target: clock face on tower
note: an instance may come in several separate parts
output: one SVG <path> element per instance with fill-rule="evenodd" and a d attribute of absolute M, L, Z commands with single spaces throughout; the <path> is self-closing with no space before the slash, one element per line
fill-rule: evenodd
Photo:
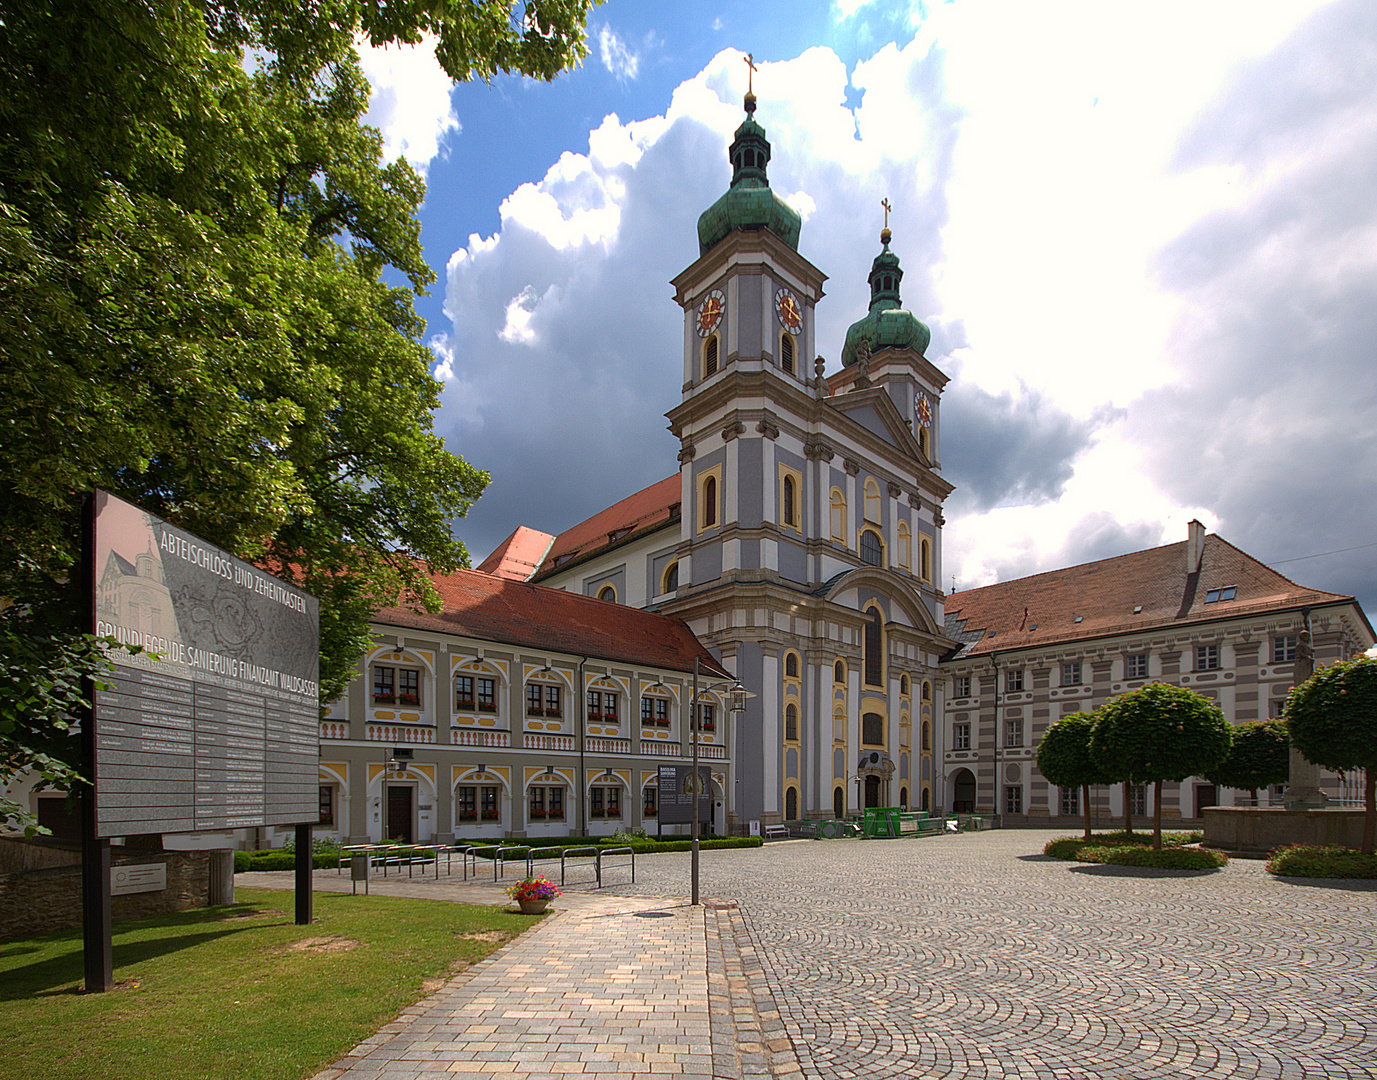
<path fill-rule="evenodd" d="M 926 395 L 920 392 L 915 397 L 915 411 L 919 424 L 925 428 L 930 426 L 932 418 L 931 406 Z"/>
<path fill-rule="evenodd" d="M 697 330 L 700 337 L 706 337 L 712 333 L 720 323 L 723 311 L 724 296 L 721 290 L 712 290 L 707 295 L 698 309 Z"/>
<path fill-rule="evenodd" d="M 782 326 L 792 333 L 797 333 L 801 326 L 801 308 L 796 296 L 788 288 L 782 288 L 777 291 L 775 298 L 775 304 L 777 315 Z"/>

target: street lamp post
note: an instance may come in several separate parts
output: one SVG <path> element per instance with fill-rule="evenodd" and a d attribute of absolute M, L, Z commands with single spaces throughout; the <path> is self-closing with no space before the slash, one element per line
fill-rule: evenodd
<path fill-rule="evenodd" d="M 693 687 L 690 708 L 690 729 L 692 748 L 692 788 L 693 792 L 691 836 L 691 904 L 696 907 L 699 903 L 699 832 L 700 828 L 699 809 L 701 796 L 698 741 L 699 737 L 699 694 L 700 657 L 694 656 Z M 714 691 L 727 686 L 732 702 L 730 711 L 734 714 L 744 713 L 749 694 L 738 679 L 726 679 L 707 685 L 703 691 Z"/>

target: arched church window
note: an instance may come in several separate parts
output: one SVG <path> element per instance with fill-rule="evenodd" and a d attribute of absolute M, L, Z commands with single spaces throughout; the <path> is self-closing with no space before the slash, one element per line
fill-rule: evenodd
<path fill-rule="evenodd" d="M 799 659 L 797 653 L 791 652 L 787 654 L 785 661 L 785 675 L 789 678 L 797 678 L 799 673 Z"/>
<path fill-rule="evenodd" d="M 867 478 L 864 487 L 864 519 L 877 524 L 881 521 L 881 497 L 878 482 L 873 478 Z"/>
<path fill-rule="evenodd" d="M 900 568 L 907 572 L 911 570 L 911 536 L 909 527 L 906 521 L 901 520 L 898 524 L 897 535 L 897 560 Z"/>
<path fill-rule="evenodd" d="M 900 681 L 900 694 L 906 696 L 909 692 L 909 682 L 907 674 L 902 674 Z"/>
<path fill-rule="evenodd" d="M 795 343 L 793 337 L 787 333 L 781 335 L 781 368 L 785 373 L 793 374 L 795 370 Z"/>
<path fill-rule="evenodd" d="M 927 538 L 920 539 L 919 552 L 920 557 L 919 561 L 920 577 L 922 581 L 930 583 L 932 579 L 931 552 L 931 544 Z"/>
<path fill-rule="evenodd" d="M 704 486 L 704 507 L 703 522 L 705 526 L 709 527 L 717 525 L 717 483 L 716 478 L 711 476 L 706 479 Z"/>
<path fill-rule="evenodd" d="M 706 378 L 716 373 L 718 369 L 718 336 L 714 334 L 708 338 L 704 345 L 703 368 L 703 377 Z"/>
<path fill-rule="evenodd" d="M 862 562 L 874 566 L 883 566 L 883 552 L 881 543 L 877 534 L 872 530 L 868 529 L 862 532 L 860 540 L 860 555 Z"/>
<path fill-rule="evenodd" d="M 864 655 L 864 670 L 865 684 L 873 686 L 883 686 L 883 619 L 879 609 L 871 608 L 865 627 L 863 643 Z"/>
<path fill-rule="evenodd" d="M 917 436 L 920 450 L 924 458 L 931 459 L 930 447 L 930 436 L 927 428 L 919 424 L 917 431 Z"/>
<path fill-rule="evenodd" d="M 845 543 L 846 536 L 845 527 L 845 511 L 846 507 L 845 496 L 839 488 L 834 487 L 831 491 L 830 498 L 831 537 L 834 541 Z"/>
<path fill-rule="evenodd" d="M 798 792 L 797 788 L 789 787 L 786 793 L 785 816 L 787 820 L 793 821 L 798 819 Z"/>
<path fill-rule="evenodd" d="M 615 587 L 609 584 L 602 587 L 597 594 L 597 599 L 607 601 L 616 602 L 617 597 Z"/>
<path fill-rule="evenodd" d="M 792 703 L 786 707 L 785 722 L 785 741 L 794 742 L 798 741 L 799 736 L 798 731 L 798 708 Z"/>
<path fill-rule="evenodd" d="M 676 591 L 678 587 L 678 560 L 671 562 L 664 572 L 661 593 L 665 594 Z"/>
<path fill-rule="evenodd" d="M 845 684 L 846 678 L 845 663 L 841 660 L 837 660 L 834 667 L 834 682 L 838 684 Z"/>
<path fill-rule="evenodd" d="M 783 505 L 783 523 L 788 526 L 797 527 L 797 513 L 795 484 L 792 477 L 786 475 L 783 480 L 783 491 L 782 495 Z"/>

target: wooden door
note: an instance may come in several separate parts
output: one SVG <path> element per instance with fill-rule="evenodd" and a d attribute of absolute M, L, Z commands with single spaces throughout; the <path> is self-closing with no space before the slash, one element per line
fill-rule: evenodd
<path fill-rule="evenodd" d="M 413 788 L 408 785 L 389 785 L 387 789 L 387 826 L 385 839 L 414 844 L 413 821 Z"/>

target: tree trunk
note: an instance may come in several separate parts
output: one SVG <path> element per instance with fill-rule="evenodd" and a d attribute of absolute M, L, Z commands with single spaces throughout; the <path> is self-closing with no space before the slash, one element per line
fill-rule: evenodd
<path fill-rule="evenodd" d="M 1160 779 L 1155 782 L 1154 793 L 1154 828 L 1153 849 L 1160 851 L 1162 847 L 1162 831 L 1161 826 L 1163 781 Z"/>
<path fill-rule="evenodd" d="M 1085 841 L 1090 841 L 1092 837 L 1092 824 L 1091 789 L 1089 784 L 1082 785 L 1082 795 L 1084 802 L 1085 832 L 1084 837 Z"/>
<path fill-rule="evenodd" d="M 1374 853 L 1374 847 L 1377 842 L 1377 768 L 1370 766 L 1365 769 L 1366 779 L 1366 788 L 1365 797 L 1366 809 L 1363 839 L 1363 852 L 1370 855 Z"/>
<path fill-rule="evenodd" d="M 1259 805 L 1258 800 L 1257 788 L 1252 788 L 1250 791 L 1251 806 L 1256 807 Z"/>
<path fill-rule="evenodd" d="M 1132 816 L 1131 809 L 1132 805 L 1131 790 L 1131 786 L 1128 781 L 1124 781 L 1123 787 L 1125 832 L 1132 836 Z"/>

